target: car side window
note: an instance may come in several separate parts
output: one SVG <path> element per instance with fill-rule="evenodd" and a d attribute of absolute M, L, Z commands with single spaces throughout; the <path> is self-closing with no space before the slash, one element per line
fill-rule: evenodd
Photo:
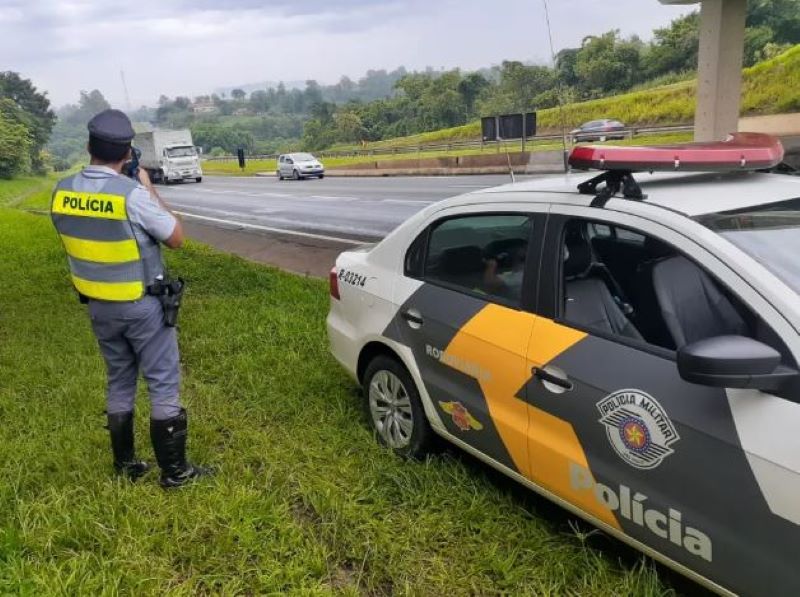
<path fill-rule="evenodd" d="M 561 318 L 567 323 L 602 335 L 648 344 L 673 351 L 702 339 L 729 335 L 749 337 L 770 345 L 791 360 L 789 351 L 776 333 L 732 292 L 699 265 L 670 245 L 654 237 L 616 225 L 573 218 L 566 223 L 561 245 Z"/>
<path fill-rule="evenodd" d="M 427 246 L 427 242 L 429 230 L 425 229 L 412 243 L 407 250 L 404 262 L 404 275 L 408 277 L 420 279 L 424 276 L 425 251 Z"/>
<path fill-rule="evenodd" d="M 474 294 L 490 297 L 517 306 L 521 301 L 525 263 L 532 224 L 530 216 L 513 214 L 473 215 L 446 219 L 433 226 L 429 232 L 428 248 L 424 266 L 424 277 L 426 281 Z"/>

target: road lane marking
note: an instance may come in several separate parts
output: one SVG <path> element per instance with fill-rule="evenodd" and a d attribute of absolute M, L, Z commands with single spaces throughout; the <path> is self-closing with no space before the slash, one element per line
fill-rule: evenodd
<path fill-rule="evenodd" d="M 205 189 L 196 194 L 226 195 L 232 195 L 250 197 L 266 197 L 289 198 L 293 198 L 297 196 L 291 194 L 276 192 L 256 193 L 245 191 L 224 189 L 222 190 L 211 190 Z"/>
<path fill-rule="evenodd" d="M 184 205 L 174 204 L 178 207 L 184 209 L 188 208 L 205 212 L 227 216 L 241 217 L 251 215 L 240 211 L 235 211 L 219 209 L 193 205 Z"/>
<path fill-rule="evenodd" d="M 352 201 L 361 200 L 361 198 L 345 196 L 340 196 L 318 195 L 313 195 L 307 198 L 314 199 L 332 200 L 347 201 Z M 298 196 L 298 198 L 304 198 L 306 197 Z"/>
<path fill-rule="evenodd" d="M 285 229 L 246 223 L 237 221 L 211 217 L 179 211 L 176 211 L 176 213 L 185 217 L 218 223 L 236 226 L 240 228 L 250 229 L 281 234 L 335 242 L 357 246 L 365 244 L 368 241 L 350 239 Z"/>
<path fill-rule="evenodd" d="M 411 200 L 389 199 L 383 199 L 379 201 L 382 203 L 387 203 L 407 205 L 420 205 L 424 206 L 426 205 L 430 205 L 438 201 L 416 200 Z"/>
<path fill-rule="evenodd" d="M 448 185 L 448 188 L 468 188 L 479 189 L 490 188 L 498 185 L 490 185 L 482 184 L 478 185 L 472 184 L 473 185 L 467 184 L 459 184 L 457 185 Z"/>

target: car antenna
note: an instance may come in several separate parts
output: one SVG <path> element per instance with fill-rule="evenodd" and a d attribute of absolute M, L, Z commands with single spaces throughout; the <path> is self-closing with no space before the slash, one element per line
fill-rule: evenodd
<path fill-rule="evenodd" d="M 511 162 L 510 155 L 507 150 L 506 153 L 511 181 L 513 185 L 516 181 L 515 180 L 515 176 Z"/>
<path fill-rule="evenodd" d="M 556 77 L 556 85 L 558 101 L 558 106 L 559 118 L 562 136 L 562 156 L 564 169 L 565 173 L 569 171 L 568 160 L 568 153 L 566 137 L 566 127 L 564 115 L 564 96 L 562 82 L 557 70 L 557 60 L 553 40 L 547 0 L 542 0 L 544 10 L 553 67 Z"/>

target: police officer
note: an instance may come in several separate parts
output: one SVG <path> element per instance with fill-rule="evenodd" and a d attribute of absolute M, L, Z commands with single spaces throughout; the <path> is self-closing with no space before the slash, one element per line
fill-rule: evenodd
<path fill-rule="evenodd" d="M 152 189 L 145 171 L 141 169 L 138 182 L 122 175 L 122 169 L 131 158 L 131 142 L 135 134 L 128 116 L 117 110 L 106 110 L 96 115 L 88 124 L 90 164 L 79 173 L 60 181 L 54 190 L 51 211 L 54 224 L 66 250 L 73 284 L 83 302 L 87 303 L 92 327 L 107 367 L 107 421 L 116 472 L 134 480 L 145 474 L 150 466 L 135 457 L 133 427 L 135 398 L 138 374 L 142 374 L 147 384 L 151 403 L 150 435 L 161 473 L 161 486 L 175 488 L 209 471 L 186 461 L 187 415 L 179 399 L 180 370 L 176 329 L 166 326 L 161 299 L 157 296 L 166 273 L 159 244 L 175 249 L 182 245 L 184 236 L 181 223 Z"/>

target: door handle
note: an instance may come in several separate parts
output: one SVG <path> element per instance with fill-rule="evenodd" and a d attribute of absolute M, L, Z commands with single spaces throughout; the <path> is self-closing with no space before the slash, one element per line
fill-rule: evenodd
<path fill-rule="evenodd" d="M 419 311 L 415 309 L 410 309 L 401 313 L 401 316 L 412 328 L 417 329 L 423 325 L 424 321 Z"/>
<path fill-rule="evenodd" d="M 532 370 L 532 375 L 542 381 L 545 385 L 550 384 L 559 388 L 564 391 L 570 391 L 574 388 L 574 384 L 565 376 L 563 377 L 548 371 L 544 368 L 540 367 L 534 367 Z"/>

